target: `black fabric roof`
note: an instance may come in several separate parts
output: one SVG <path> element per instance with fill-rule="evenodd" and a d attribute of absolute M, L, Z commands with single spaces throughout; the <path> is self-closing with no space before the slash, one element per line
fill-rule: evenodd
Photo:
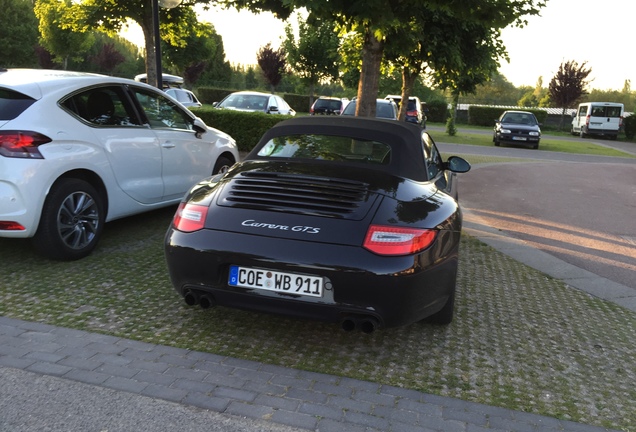
<path fill-rule="evenodd" d="M 420 181 L 427 180 L 427 171 L 423 160 L 422 139 L 423 130 L 417 125 L 399 121 L 347 116 L 302 116 L 283 121 L 277 124 L 265 133 L 259 142 L 245 159 L 260 159 L 257 154 L 261 147 L 275 137 L 293 135 L 313 134 L 343 136 L 359 139 L 371 140 L 381 142 L 391 146 L 391 164 L 374 167 L 398 176 Z"/>

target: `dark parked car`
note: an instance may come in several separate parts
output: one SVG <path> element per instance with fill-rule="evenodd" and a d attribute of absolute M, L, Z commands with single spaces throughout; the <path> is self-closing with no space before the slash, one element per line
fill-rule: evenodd
<path fill-rule="evenodd" d="M 540 125 L 533 113 L 525 111 L 505 111 L 495 123 L 493 135 L 493 140 L 495 147 L 503 143 L 528 146 L 534 149 L 538 149 L 541 135 Z"/>
<path fill-rule="evenodd" d="M 398 118 L 398 110 L 397 106 L 395 102 L 391 100 L 377 99 L 376 102 L 376 117 L 384 119 L 397 120 Z M 353 116 L 355 115 L 357 100 L 355 99 L 348 103 L 343 112 L 342 115 Z"/>
<path fill-rule="evenodd" d="M 405 115 L 405 121 L 417 124 L 425 128 L 426 126 L 426 116 L 422 108 L 422 104 L 419 98 L 415 96 L 410 96 L 407 105 L 407 109 Z M 393 100 L 396 104 L 399 111 L 401 102 L 402 97 L 398 95 L 388 95 L 384 98 L 388 100 Z"/>
<path fill-rule="evenodd" d="M 450 323 L 453 316 L 462 217 L 457 198 L 457 172 L 467 172 L 471 167 L 464 159 L 453 156 L 444 162 L 431 137 L 419 127 L 409 123 L 356 117 L 334 116 L 306 116 L 284 121 L 271 128 L 244 160 L 224 174 L 209 178 L 194 186 L 181 203 L 165 237 L 165 254 L 172 284 L 187 304 L 205 307 L 221 305 L 339 323 L 344 330 L 358 329 L 369 333 L 377 328 L 404 325 L 425 319 L 440 324 Z"/>
<path fill-rule="evenodd" d="M 277 95 L 258 92 L 244 91 L 232 93 L 227 96 L 219 103 L 213 103 L 216 108 L 250 112 L 263 112 L 269 114 L 280 114 L 294 116 L 296 113 L 283 98 Z"/>
<path fill-rule="evenodd" d="M 310 115 L 340 115 L 348 103 L 348 99 L 322 96 L 315 100 L 310 109 Z"/>

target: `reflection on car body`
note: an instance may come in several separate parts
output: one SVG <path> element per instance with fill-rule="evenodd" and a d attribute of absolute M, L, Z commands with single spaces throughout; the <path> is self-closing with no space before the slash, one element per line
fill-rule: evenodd
<path fill-rule="evenodd" d="M 446 324 L 452 321 L 462 219 L 459 206 L 456 173 L 469 171 L 471 165 L 456 156 L 443 161 L 431 137 L 419 127 L 410 123 L 345 116 L 306 116 L 281 122 L 269 130 L 245 159 L 224 174 L 206 179 L 196 184 L 184 198 L 166 235 L 165 253 L 172 285 L 188 304 L 206 307 L 221 305 L 340 323 L 343 329 L 370 332 L 377 328 L 403 325 L 426 319 L 432 322 Z"/>

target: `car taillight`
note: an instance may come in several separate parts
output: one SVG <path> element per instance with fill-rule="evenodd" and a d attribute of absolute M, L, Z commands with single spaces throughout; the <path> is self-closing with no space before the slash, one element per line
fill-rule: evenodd
<path fill-rule="evenodd" d="M 406 255 L 416 253 L 429 247 L 434 241 L 437 235 L 437 230 L 408 228 L 373 225 L 369 227 L 363 246 L 363 247 L 370 251 L 380 255 Z"/>
<path fill-rule="evenodd" d="M 588 115 L 586 116 L 586 120 L 585 124 L 588 126 L 589 126 L 590 120 L 590 115 Z"/>
<path fill-rule="evenodd" d="M 12 221 L 0 221 L 0 230 L 13 231 L 24 231 L 25 227 L 22 225 L 16 222 Z"/>
<path fill-rule="evenodd" d="M 202 229 L 204 226 L 208 210 L 207 206 L 185 203 L 181 203 L 178 208 L 173 220 L 173 225 L 177 230 L 185 232 L 193 232 Z"/>
<path fill-rule="evenodd" d="M 6 131 L 0 131 L 0 155 L 7 157 L 18 158 L 27 158 L 44 159 L 38 148 L 39 146 L 53 141 L 48 137 L 39 133 L 30 131 L 22 131 L 8 130 Z"/>
<path fill-rule="evenodd" d="M 410 116 L 414 116 L 416 117 L 418 113 L 417 112 L 416 110 L 412 111 L 408 111 L 407 110 L 406 115 Z"/>

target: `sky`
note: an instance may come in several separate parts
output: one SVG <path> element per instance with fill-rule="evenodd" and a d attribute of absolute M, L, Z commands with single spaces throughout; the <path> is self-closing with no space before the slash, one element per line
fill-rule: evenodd
<path fill-rule="evenodd" d="M 579 65 L 584 62 L 592 71 L 588 77 L 591 88 L 602 90 L 622 90 L 626 79 L 631 81 L 632 90 L 636 90 L 636 58 L 634 54 L 636 41 L 636 31 L 634 18 L 636 7 L 634 0 L 548 0 L 546 7 L 541 10 L 541 16 L 527 18 L 528 24 L 522 28 L 509 27 L 503 30 L 501 38 L 508 51 L 510 62 L 502 61 L 500 72 L 516 86 L 535 86 L 540 76 L 546 88 L 561 64 L 567 61 L 576 61 Z M 278 49 L 284 36 L 285 22 L 277 19 L 270 13 L 253 14 L 247 11 L 225 10 L 213 8 L 207 11 L 197 9 L 199 20 L 212 23 L 223 39 L 226 58 L 231 64 L 256 65 L 256 52 L 268 43 Z"/>

